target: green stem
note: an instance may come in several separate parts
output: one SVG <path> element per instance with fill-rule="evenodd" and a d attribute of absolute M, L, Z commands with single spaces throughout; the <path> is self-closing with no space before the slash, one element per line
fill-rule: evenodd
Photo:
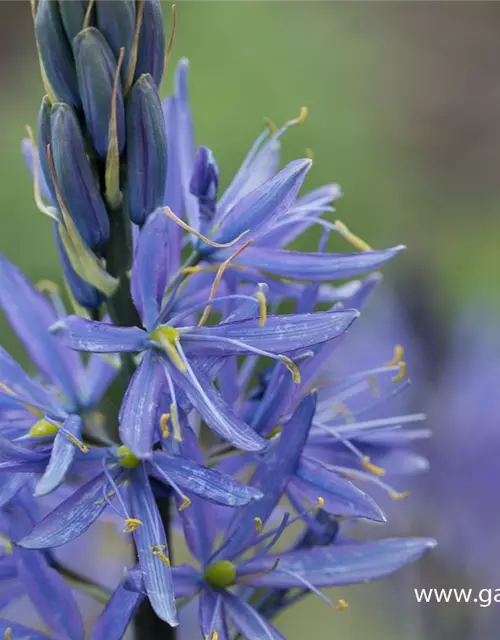
<path fill-rule="evenodd" d="M 50 566 L 57 571 L 66 582 L 75 589 L 91 597 L 102 605 L 105 606 L 108 602 L 112 594 L 108 589 L 84 577 L 62 564 L 52 556 L 49 561 Z"/>

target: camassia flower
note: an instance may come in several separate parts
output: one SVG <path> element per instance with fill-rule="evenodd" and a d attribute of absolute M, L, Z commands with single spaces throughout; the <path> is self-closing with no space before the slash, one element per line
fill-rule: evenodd
<path fill-rule="evenodd" d="M 53 326 L 54 334 L 60 338 L 63 344 L 74 349 L 96 353 L 140 353 L 142 358 L 122 403 L 120 415 L 120 438 L 139 457 L 150 457 L 153 445 L 160 437 L 156 418 L 159 396 L 165 391 L 170 394 L 170 416 L 175 436 L 181 438 L 178 414 L 181 394 L 185 395 L 190 405 L 199 411 L 207 425 L 221 437 L 240 449 L 257 451 L 265 448 L 267 442 L 231 410 L 210 379 L 210 369 L 215 366 L 212 359 L 251 354 L 269 357 L 282 362 L 290 371 L 294 381 L 299 382 L 299 372 L 292 359 L 287 355 L 339 337 L 346 331 L 359 313 L 355 310 L 286 315 L 267 315 L 264 293 L 260 289 L 253 297 L 237 294 L 220 298 L 212 297 L 201 309 L 232 299 L 242 302 L 239 307 L 229 318 L 214 326 L 203 325 L 203 315 L 198 325 L 187 323 L 199 309 L 197 305 L 171 317 L 169 301 L 162 307 L 166 284 L 170 276 L 161 249 L 168 246 L 168 219 L 160 209 L 149 218 L 138 239 L 131 284 L 135 305 L 142 319 L 143 327 L 118 327 L 109 323 L 92 321 L 76 316 L 65 317 Z M 258 317 L 254 317 L 256 310 L 261 312 Z M 247 310 L 249 302 L 251 306 L 250 315 Z"/>
<path fill-rule="evenodd" d="M 0 473 L 14 473 L 21 468 L 27 473 L 38 472 L 43 474 L 36 487 L 36 494 L 42 495 L 55 489 L 64 479 L 75 457 L 88 454 L 88 447 L 83 441 L 83 426 L 85 421 L 88 432 L 93 431 L 101 416 L 94 410 L 116 375 L 116 368 L 99 357 L 92 357 L 85 367 L 78 354 L 62 345 L 50 332 L 50 328 L 58 319 L 58 312 L 64 314 L 60 299 L 49 283 L 56 306 L 52 305 L 40 291 L 36 290 L 16 267 L 0 255 L 0 305 L 41 375 L 41 379 L 33 379 L 15 362 L 7 352 L 0 348 L 0 418 L 2 427 L 0 433 Z"/>

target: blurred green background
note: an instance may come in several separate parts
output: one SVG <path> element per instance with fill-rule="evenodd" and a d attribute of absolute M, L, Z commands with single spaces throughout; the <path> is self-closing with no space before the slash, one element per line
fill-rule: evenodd
<path fill-rule="evenodd" d="M 191 93 L 198 143 L 213 147 L 226 185 L 262 127 L 265 115 L 280 124 L 297 115 L 302 105 L 309 106 L 307 123 L 290 131 L 284 139 L 284 161 L 312 149 L 315 159 L 307 183 L 308 189 L 329 181 L 339 182 L 345 194 L 337 208 L 337 216 L 375 248 L 405 243 L 409 250 L 383 271 L 389 280 L 403 273 L 416 273 L 429 284 L 442 314 L 451 316 L 464 298 L 488 298 L 496 304 L 500 301 L 499 202 L 500 126 L 500 4 L 492 3 L 287 2 L 178 2 L 179 25 L 172 63 L 163 86 L 163 96 L 169 92 L 175 58 L 186 55 L 191 61 Z M 0 209 L 2 216 L 0 250 L 22 267 L 31 277 L 58 279 L 58 266 L 49 222 L 33 205 L 31 182 L 19 151 L 26 123 L 34 127 L 42 94 L 28 2 L 0 2 L 0 60 L 1 98 Z M 278 625 L 289 639 L 318 638 L 421 639 L 418 612 L 401 595 L 388 606 L 380 586 L 340 589 L 336 597 L 346 597 L 351 607 L 339 613 L 312 597 L 281 618 Z M 386 582 L 412 589 L 414 569 Z M 5 324 L 0 324 L 3 339 L 13 339 Z"/>

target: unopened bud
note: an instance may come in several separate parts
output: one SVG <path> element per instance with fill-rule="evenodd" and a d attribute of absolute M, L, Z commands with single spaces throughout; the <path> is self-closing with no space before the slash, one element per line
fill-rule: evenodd
<path fill-rule="evenodd" d="M 200 218 L 211 220 L 215 212 L 217 195 L 219 180 L 219 174 L 218 167 L 212 152 L 208 147 L 201 146 L 197 150 L 192 178 L 190 184 L 190 191 L 199 200 L 200 214 Z"/>
<path fill-rule="evenodd" d="M 128 199 L 130 216 L 133 222 L 140 225 L 144 223 L 148 215 L 162 204 L 165 186 L 167 163 L 166 135 L 162 109 L 156 86 L 150 75 L 143 75 L 134 84 L 127 99 L 126 114 L 127 161 L 128 183 Z"/>
<path fill-rule="evenodd" d="M 80 101 L 76 73 L 72 51 L 63 24 L 57 0 L 39 0 L 35 20 L 35 31 L 40 55 L 46 76 L 58 100 L 63 101 L 74 107 L 80 107 Z"/>
<path fill-rule="evenodd" d="M 85 21 L 89 3 L 89 0 L 59 0 L 59 8 L 63 24 L 70 46 L 73 40 L 82 29 Z M 90 26 L 94 23 L 91 18 L 94 11 L 91 11 L 91 15 L 89 17 L 89 23 L 85 26 Z"/>
<path fill-rule="evenodd" d="M 74 40 L 73 45 L 78 82 L 85 117 L 85 121 L 93 147 L 102 159 L 106 156 L 108 145 L 108 138 L 114 80 L 117 67 L 117 62 L 115 56 L 101 33 L 93 27 L 82 30 Z M 118 87 L 116 103 L 116 121 L 119 151 L 121 152 L 124 146 L 124 109 L 121 88 Z"/>
<path fill-rule="evenodd" d="M 39 154 L 39 160 L 43 178 L 49 192 L 52 204 L 56 202 L 56 197 L 48 160 L 46 151 L 49 144 L 51 144 L 51 105 L 48 96 L 44 96 L 39 113 L 37 128 L 37 143 Z"/>
<path fill-rule="evenodd" d="M 121 70 L 121 76 L 124 81 L 127 73 L 129 59 L 133 46 L 135 27 L 136 13 L 135 0 L 114 0 L 113 2 L 107 1 L 101 1 L 96 3 L 97 18 L 97 26 L 99 30 L 104 36 L 116 59 L 120 56 L 120 48 L 124 48 L 124 58 Z"/>
<path fill-rule="evenodd" d="M 139 40 L 137 60 L 135 70 L 135 79 L 137 79 L 143 74 L 150 74 L 158 88 L 160 85 L 163 73 L 165 54 L 165 38 L 163 16 L 161 5 L 159 0 L 144 0 L 144 5 L 142 23 Z"/>
<path fill-rule="evenodd" d="M 98 308 L 102 303 L 104 299 L 103 295 L 94 287 L 79 276 L 75 271 L 64 248 L 59 232 L 58 224 L 54 222 L 54 229 L 59 256 L 65 280 L 72 295 L 78 304 L 85 308 L 92 309 Z"/>
<path fill-rule="evenodd" d="M 107 210 L 100 192 L 98 183 L 89 159 L 86 154 L 83 135 L 75 113 L 67 104 L 57 103 L 53 107 L 51 113 L 51 147 L 57 181 L 64 204 L 84 241 L 92 248 L 99 246 L 108 240 L 110 230 Z"/>

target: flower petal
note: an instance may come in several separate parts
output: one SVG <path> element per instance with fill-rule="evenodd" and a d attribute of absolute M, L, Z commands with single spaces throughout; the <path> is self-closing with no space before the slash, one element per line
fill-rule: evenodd
<path fill-rule="evenodd" d="M 173 456 L 161 451 L 154 451 L 151 466 L 154 477 L 165 482 L 165 475 L 169 477 L 182 488 L 187 490 L 205 499 L 221 505 L 234 507 L 243 506 L 260 499 L 263 495 L 260 490 L 240 483 L 227 474 L 223 474 L 181 456 Z M 158 469 L 165 474 L 159 473 Z"/>
<path fill-rule="evenodd" d="M 32 640 L 52 640 L 51 636 L 49 636 L 37 630 L 29 628 L 19 623 L 0 618 L 0 632 L 5 638 L 9 637 L 6 635 L 9 629 L 13 638 L 17 637 Z"/>
<path fill-rule="evenodd" d="M 151 458 L 151 452 L 155 439 L 158 423 L 158 412 L 160 393 L 165 382 L 163 367 L 152 350 L 148 350 L 139 366 L 135 372 L 129 385 L 121 406 L 119 418 L 119 432 L 121 440 L 139 458 Z"/>
<path fill-rule="evenodd" d="M 281 555 L 279 564 L 274 571 L 251 579 L 251 585 L 260 587 L 299 588 L 303 587 L 303 583 L 284 571 L 291 571 L 304 578 L 316 587 L 327 587 L 360 583 L 385 576 L 416 560 L 428 550 L 433 548 L 436 544 L 434 540 L 426 538 L 391 538 L 373 542 L 361 543 L 356 542 L 291 552 Z M 249 573 L 265 571 L 273 567 L 276 557 L 269 556 L 246 566 Z"/>
<path fill-rule="evenodd" d="M 215 388 L 210 380 L 193 366 L 193 372 L 196 379 L 196 383 L 186 374 L 182 373 L 173 366 L 169 366 L 169 371 L 174 381 L 185 393 L 194 407 L 198 410 L 209 427 L 221 437 L 240 449 L 251 451 L 260 451 L 267 447 L 267 441 L 256 434 L 251 427 L 247 424 L 229 407 L 220 394 Z"/>
<path fill-rule="evenodd" d="M 25 485 L 31 480 L 31 476 L 26 474 L 14 474 L 10 475 L 2 475 L 0 478 L 0 508 L 1 508 L 8 504 Z"/>
<path fill-rule="evenodd" d="M 147 343 L 147 334 L 141 329 L 137 327 L 118 327 L 106 322 L 93 321 L 72 315 L 52 325 L 52 331 L 63 344 L 78 351 L 86 351 L 96 353 L 138 352 L 143 350 Z"/>
<path fill-rule="evenodd" d="M 173 626 L 177 626 L 178 622 L 175 604 L 175 597 L 170 564 L 166 562 L 168 555 L 167 539 L 143 463 L 131 473 L 130 494 L 133 517 L 139 519 L 142 523 L 133 533 L 135 543 L 140 564 L 144 574 L 145 585 L 149 599 L 154 610 L 158 617 Z"/>
<path fill-rule="evenodd" d="M 92 640 L 118 640 L 124 636 L 128 626 L 139 606 L 144 598 L 143 594 L 128 589 L 124 587 L 125 578 L 114 591 L 110 599 L 97 620 L 92 633 Z"/>
<path fill-rule="evenodd" d="M 248 194 L 235 204 L 224 220 L 220 227 L 214 233 L 211 239 L 219 243 L 231 241 L 245 231 L 250 231 L 246 240 L 251 237 L 264 226 L 269 224 L 275 219 L 284 213 L 292 204 L 312 163 L 308 158 L 291 162 L 275 176 Z M 203 253 L 207 255 L 213 252 L 213 248 L 202 244 Z"/>
<path fill-rule="evenodd" d="M 0 347 L 0 381 L 10 389 L 20 395 L 25 399 L 30 400 L 50 408 L 52 405 L 51 399 L 41 384 L 29 377 L 20 366 L 4 349 Z"/>
<path fill-rule="evenodd" d="M 225 590 L 221 594 L 227 613 L 244 638 L 255 640 L 287 640 L 274 626 L 263 617 L 252 607 L 242 599 Z"/>
<path fill-rule="evenodd" d="M 167 257 L 169 253 L 170 221 L 161 208 L 150 215 L 139 234 L 132 273 L 131 288 L 134 303 L 139 312 L 144 325 L 148 330 L 152 328 L 159 314 L 168 274 L 168 266 Z"/>
<path fill-rule="evenodd" d="M 78 489 L 39 522 L 30 533 L 15 544 L 28 549 L 43 549 L 63 545 L 84 533 L 101 514 L 107 505 L 106 501 L 103 496 L 110 492 L 111 486 L 104 473 L 100 473 Z M 115 481 L 118 485 L 125 475 L 125 471 L 118 465 L 108 470 Z"/>
<path fill-rule="evenodd" d="M 337 338 L 347 330 L 359 314 L 355 309 L 335 312 L 320 312 L 308 314 L 296 314 L 268 317 L 263 327 L 259 325 L 259 319 L 252 319 L 218 325 L 213 327 L 200 327 L 190 328 L 188 332 L 182 334 L 182 345 L 186 352 L 198 355 L 235 354 L 248 353 L 244 345 L 277 354 L 285 353 L 319 344 Z M 236 340 L 244 344 L 240 346 L 225 342 L 224 339 Z"/>
<path fill-rule="evenodd" d="M 233 261 L 238 264 L 258 268 L 283 277 L 294 279 L 304 279 L 318 281 L 327 281 L 352 277 L 378 268 L 389 261 L 402 251 L 405 247 L 401 245 L 390 249 L 369 251 L 354 253 L 310 253 L 277 249 L 267 247 L 251 246 L 246 249 Z M 219 250 L 210 256 L 212 260 L 221 261 L 229 257 L 230 253 L 227 249 Z"/>
<path fill-rule="evenodd" d="M 78 355 L 63 347 L 51 334 L 49 329 L 57 319 L 55 311 L 41 293 L 37 291 L 17 268 L 0 255 L 0 304 L 12 327 L 23 344 L 30 357 L 46 378 L 58 386 L 65 394 L 70 401 L 76 402 L 78 383 L 83 370 L 81 361 Z"/>
<path fill-rule="evenodd" d="M 223 604 L 217 600 L 222 598 L 221 594 L 216 592 L 207 586 L 205 586 L 200 595 L 199 602 L 199 621 L 201 633 L 203 638 L 213 638 L 214 636 L 219 640 L 229 640 L 230 636 L 228 631 L 226 618 Z M 217 615 L 215 613 L 217 607 Z"/>
<path fill-rule="evenodd" d="M 250 486 L 260 489 L 264 493 L 264 497 L 259 501 L 239 510 L 235 515 L 229 528 L 227 538 L 219 553 L 214 556 L 218 559 L 229 558 L 242 551 L 257 535 L 255 524 L 255 518 L 259 518 L 264 524 L 271 515 L 273 510 L 281 498 L 289 481 L 296 469 L 308 436 L 316 405 L 316 395 L 309 395 L 301 403 L 289 421 L 283 428 L 279 442 L 271 449 L 257 467 L 249 482 Z"/>
<path fill-rule="evenodd" d="M 81 441 L 82 429 L 82 421 L 80 417 L 76 415 L 72 415 L 67 418 L 63 424 L 64 431 L 60 430 L 55 436 L 49 461 L 45 471 L 41 479 L 37 483 L 34 495 L 39 496 L 45 495 L 53 491 L 63 482 L 71 464 L 75 456 L 75 444 L 69 440 L 67 433 Z"/>

